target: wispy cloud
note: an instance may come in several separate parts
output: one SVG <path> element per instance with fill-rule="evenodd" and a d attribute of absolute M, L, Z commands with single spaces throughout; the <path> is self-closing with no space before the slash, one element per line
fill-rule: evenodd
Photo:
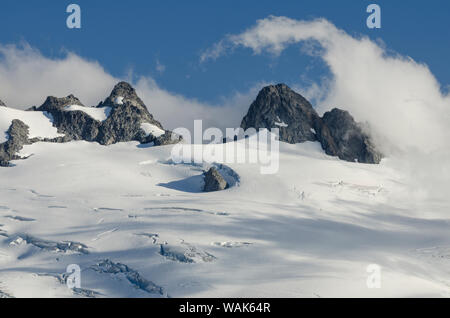
<path fill-rule="evenodd" d="M 161 63 L 159 59 L 157 59 L 156 62 L 156 71 L 161 74 L 165 72 L 166 68 L 166 66 L 165 65 Z"/>
<path fill-rule="evenodd" d="M 242 119 L 259 90 L 263 84 L 257 84 L 244 93 L 236 92 L 229 96 L 221 98 L 221 102 L 217 104 L 211 104 L 194 99 L 187 98 L 179 94 L 170 92 L 159 87 L 156 81 L 150 77 L 142 77 L 137 81 L 136 86 L 137 91 L 146 103 L 152 113 L 159 119 L 169 128 L 185 127 L 193 131 L 194 120 L 202 119 L 204 128 L 215 127 L 222 129 L 230 127 L 239 127 Z"/>
<path fill-rule="evenodd" d="M 319 19 L 311 21 L 300 21 L 284 17 L 279 17 L 271 16 L 265 19 L 258 20 L 255 26 L 250 28 L 242 33 L 234 35 L 228 35 L 201 54 L 200 61 L 205 62 L 209 60 L 215 60 L 221 56 L 231 52 L 238 47 L 242 47 L 251 48 L 255 54 L 260 54 L 265 50 L 276 56 L 280 55 L 282 51 L 292 44 L 308 40 L 318 40 L 324 45 L 328 45 L 333 37 L 339 36 L 344 33 L 339 30 L 331 23 L 324 19 Z"/>

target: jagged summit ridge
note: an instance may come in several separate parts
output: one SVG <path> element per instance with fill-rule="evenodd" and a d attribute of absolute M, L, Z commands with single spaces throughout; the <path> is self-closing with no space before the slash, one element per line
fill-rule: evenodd
<path fill-rule="evenodd" d="M 17 153 L 22 149 L 24 145 L 31 143 L 28 138 L 29 131 L 29 127 L 24 123 L 18 119 L 14 119 L 11 124 L 7 132 L 8 137 L 8 141 L 0 144 L 0 167 L 6 167 L 10 165 L 10 160 L 22 159 Z"/>
<path fill-rule="evenodd" d="M 106 106 L 113 107 L 122 105 L 127 102 L 131 103 L 134 106 L 143 108 L 147 108 L 143 101 L 139 97 L 136 92 L 136 91 L 129 83 L 122 81 L 115 85 L 112 91 L 108 97 L 104 101 L 99 103 L 98 107 L 104 107 Z"/>
<path fill-rule="evenodd" d="M 41 111 L 53 112 L 52 111 L 62 110 L 64 107 L 72 105 L 84 106 L 78 98 L 71 94 L 71 95 L 68 96 L 63 98 L 58 98 L 53 96 L 49 96 L 41 106 L 37 108 L 32 109 L 34 110 Z"/>
<path fill-rule="evenodd" d="M 330 111 L 325 113 L 321 120 L 316 122 L 317 137 L 326 153 L 330 155 L 337 156 L 342 160 L 351 161 L 355 161 L 363 163 L 379 163 L 382 158 L 381 152 L 377 150 L 371 139 L 355 121 L 348 111 L 335 108 Z"/>
<path fill-rule="evenodd" d="M 43 104 L 39 107 L 33 106 L 27 112 L 41 112 L 58 131 L 52 136 L 44 136 L 28 139 L 29 127 L 18 118 L 12 121 L 11 126 L 6 133 L 8 140 L 0 145 L 0 166 L 9 166 L 9 161 L 21 158 L 16 154 L 24 145 L 40 141 L 60 143 L 81 140 L 92 142 L 97 142 L 103 145 L 109 145 L 120 142 L 137 141 L 143 144 L 152 143 L 156 146 L 170 144 L 181 141 L 181 137 L 167 130 L 150 114 L 146 106 L 131 85 L 125 82 L 120 82 L 114 88 L 110 96 L 96 107 L 87 107 L 74 95 L 60 98 L 52 96 L 47 97 Z M 29 120 L 30 116 L 24 116 Z"/>
<path fill-rule="evenodd" d="M 279 127 L 280 141 L 293 144 L 309 141 L 319 141 L 327 155 L 336 156 L 343 160 L 354 162 L 369 163 L 379 163 L 383 156 L 375 147 L 370 137 L 360 126 L 348 112 L 336 108 L 320 117 L 314 109 L 310 102 L 284 84 L 266 86 L 260 91 L 256 99 L 251 105 L 240 126 L 244 129 L 253 128 L 257 129 L 264 128 L 270 129 Z"/>
<path fill-rule="evenodd" d="M 97 142 L 103 145 L 110 145 L 118 142 L 137 141 L 141 143 L 149 143 L 153 142 L 156 146 L 175 142 L 178 140 L 172 140 L 172 133 L 163 129 L 161 123 L 154 119 L 143 102 L 137 95 L 135 89 L 129 84 L 125 82 L 120 82 L 115 86 L 110 95 L 96 107 L 85 107 L 78 98 L 72 95 L 62 98 L 48 97 L 42 106 L 37 108 L 35 107 L 31 110 L 48 112 L 53 117 L 53 124 L 64 137 L 56 139 L 57 142 L 65 142 L 75 140 L 84 140 L 93 142 Z M 143 129 L 144 124 L 155 128 L 150 133 Z M 104 114 L 104 118 L 99 119 L 91 114 L 96 113 Z"/>
<path fill-rule="evenodd" d="M 278 84 L 265 87 L 261 90 L 256 99 L 252 104 L 247 114 L 242 120 L 241 127 L 245 130 L 249 128 L 269 128 L 278 127 L 280 130 L 280 140 L 290 143 L 299 143 L 307 141 L 317 141 L 313 131 L 314 123 L 319 117 L 309 101 L 299 94 L 294 91 L 284 84 Z"/>

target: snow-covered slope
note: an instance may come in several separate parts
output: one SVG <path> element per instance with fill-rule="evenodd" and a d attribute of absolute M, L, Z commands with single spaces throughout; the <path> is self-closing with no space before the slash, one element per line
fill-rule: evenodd
<path fill-rule="evenodd" d="M 0 143 L 7 141 L 6 133 L 10 127 L 11 123 L 14 119 L 19 119 L 23 122 L 30 127 L 29 138 L 54 138 L 62 135 L 57 133 L 57 129 L 53 127 L 52 120 L 52 116 L 46 112 L 29 112 L 11 108 L 4 107 L 0 106 Z"/>
<path fill-rule="evenodd" d="M 105 121 L 108 117 L 111 111 L 111 107 L 101 107 L 97 108 L 93 107 L 88 107 L 76 105 L 69 105 L 64 108 L 65 110 L 70 111 L 81 111 L 87 114 L 94 119 L 98 121 Z"/>
<path fill-rule="evenodd" d="M 410 196 L 410 190 L 390 160 L 384 160 L 380 166 L 344 162 L 325 155 L 317 142 L 292 145 L 282 144 L 280 151 L 280 171 L 275 175 L 262 175 L 257 164 L 233 164 L 229 165 L 239 176 L 239 183 L 227 190 L 214 193 L 201 193 L 203 165 L 189 164 L 175 164 L 171 159 L 172 146 L 146 147 L 133 142 L 104 147 L 95 143 L 72 142 L 63 144 L 38 143 L 25 147 L 23 153 L 37 154 L 24 161 L 15 161 L 15 167 L 0 169 L 0 293 L 18 297 L 90 296 L 97 297 L 200 297 L 235 297 L 240 296 L 263 297 L 396 296 L 450 296 L 450 269 L 449 202 L 430 202 Z M 69 264 L 77 264 L 82 268 L 81 289 L 69 290 L 64 284 L 64 274 Z M 367 288 L 367 268 L 371 263 L 381 266 L 381 289 Z"/>
<path fill-rule="evenodd" d="M 156 137 L 160 137 L 160 136 L 164 135 L 165 131 L 155 125 L 148 123 L 142 123 L 141 125 L 141 129 L 143 129 L 147 136 L 151 134 L 152 135 Z"/>

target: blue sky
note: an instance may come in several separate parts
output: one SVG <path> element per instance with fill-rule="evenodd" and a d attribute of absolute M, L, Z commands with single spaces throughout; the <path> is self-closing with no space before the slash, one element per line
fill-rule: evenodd
<path fill-rule="evenodd" d="M 450 29 L 450 3 L 446 1 L 357 1 L 353 0 L 291 1 L 242 0 L 212 1 L 201 0 L 191 1 L 148 1 L 132 0 L 124 1 L 90 0 L 55 1 L 51 0 L 33 1 L 2 0 L 0 14 L 0 44 L 27 42 L 48 57 L 60 57 L 70 50 L 85 58 L 98 61 L 108 72 L 118 77 L 124 77 L 131 69 L 136 77 L 141 75 L 153 77 L 162 88 L 189 97 L 213 103 L 223 96 L 227 96 L 236 91 L 245 91 L 259 82 L 273 82 L 298 83 L 305 79 L 315 80 L 328 72 L 322 60 L 299 54 L 299 45 L 290 47 L 277 58 L 267 54 L 255 55 L 248 49 L 240 49 L 215 61 L 199 62 L 200 54 L 228 34 L 240 33 L 255 24 L 256 20 L 272 15 L 289 17 L 298 20 L 324 17 L 351 35 L 365 34 L 374 39 L 380 38 L 388 48 L 426 64 L 444 87 L 450 84 L 449 60 L 450 54 L 450 45 L 448 33 Z M 69 3 L 78 3 L 82 9 L 82 30 L 68 30 L 65 24 L 66 16 L 65 9 Z M 382 29 L 369 31 L 365 23 L 368 14 L 364 11 L 369 3 L 378 3 L 382 10 Z M 163 72 L 157 70 L 157 62 L 165 67 Z"/>

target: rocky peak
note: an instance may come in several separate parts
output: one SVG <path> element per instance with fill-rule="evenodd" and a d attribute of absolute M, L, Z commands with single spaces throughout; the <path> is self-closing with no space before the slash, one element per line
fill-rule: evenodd
<path fill-rule="evenodd" d="M 107 106 L 112 107 L 116 107 L 120 105 L 124 105 L 125 103 L 129 103 L 134 106 L 147 109 L 142 100 L 138 96 L 135 90 L 129 83 L 125 82 L 118 82 L 113 89 L 109 97 L 106 98 L 105 101 L 101 102 L 98 106 L 99 107 Z"/>
<path fill-rule="evenodd" d="M 97 139 L 99 143 L 107 145 L 118 142 L 134 140 L 144 143 L 166 144 L 171 142 L 171 135 L 168 131 L 162 136 L 158 136 L 146 135 L 142 128 L 142 124 L 146 123 L 155 126 L 159 129 L 164 130 L 160 122 L 156 120 L 148 110 L 145 104 L 138 96 L 134 88 L 129 83 L 123 82 L 119 82 L 113 89 L 109 97 L 97 107 L 102 107 L 107 106 L 113 108 L 107 120 L 101 126 Z"/>
<path fill-rule="evenodd" d="M 284 84 L 278 84 L 265 87 L 259 93 L 256 99 L 252 104 L 247 114 L 242 121 L 241 126 L 244 130 L 251 128 L 269 128 L 279 128 L 280 132 L 280 140 L 290 143 L 297 143 L 316 140 L 313 130 L 313 123 L 319 117 L 310 103 L 302 96 L 294 91 Z"/>
<path fill-rule="evenodd" d="M 343 160 L 365 163 L 379 163 L 382 157 L 381 153 L 376 150 L 368 134 L 363 131 L 360 126 L 348 112 L 336 108 L 320 117 L 309 102 L 302 96 L 294 91 L 284 84 L 266 86 L 260 92 L 244 118 L 241 125 L 243 129 L 253 128 L 257 129 L 264 128 L 268 129 L 279 128 L 281 141 L 293 144 L 308 141 L 319 141 L 327 154 L 338 157 Z"/>
<path fill-rule="evenodd" d="M 327 154 L 338 157 L 342 160 L 365 163 L 378 163 L 382 160 L 382 155 L 374 146 L 370 137 L 361 127 L 347 111 L 335 108 L 330 111 L 325 113 L 321 121 L 318 121 L 316 126 L 317 136 Z"/>
<path fill-rule="evenodd" d="M 169 131 L 165 131 L 160 123 L 154 119 L 143 102 L 137 95 L 135 89 L 129 84 L 125 82 L 120 82 L 114 88 L 110 95 L 104 102 L 100 103 L 97 107 L 109 107 L 107 118 L 102 121 L 97 120 L 89 115 L 88 106 L 85 111 L 82 109 L 66 109 L 65 107 L 71 105 L 84 106 L 79 99 L 72 95 L 62 98 L 48 97 L 42 106 L 29 108 L 30 111 L 45 111 L 52 115 L 53 125 L 57 128 L 59 133 L 64 134 L 64 136 L 52 141 L 61 142 L 76 140 L 95 141 L 103 145 L 108 145 L 120 142 L 137 141 L 141 143 L 154 143 L 154 145 L 162 145 L 179 142 L 182 139 Z M 155 128 L 149 131 L 145 129 L 148 125 Z"/>
<path fill-rule="evenodd" d="M 66 96 L 68 97 L 59 98 L 51 96 L 47 97 L 47 98 L 43 105 L 42 105 L 35 110 L 42 111 L 46 111 L 50 112 L 56 110 L 60 110 L 65 107 L 71 105 L 75 105 L 84 106 L 78 98 L 71 94 L 72 95 Z"/>
<path fill-rule="evenodd" d="M 6 107 L 6 104 L 3 103 L 1 99 L 0 101 L 0 106 Z"/>

